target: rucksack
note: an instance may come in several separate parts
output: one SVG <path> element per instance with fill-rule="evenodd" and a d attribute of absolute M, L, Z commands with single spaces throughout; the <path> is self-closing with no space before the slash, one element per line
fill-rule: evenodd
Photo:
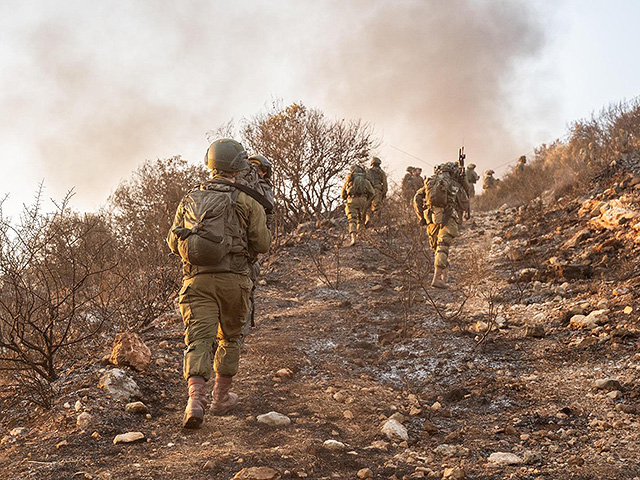
<path fill-rule="evenodd" d="M 382 186 L 383 184 L 383 179 L 381 169 L 373 167 L 368 169 L 366 173 L 366 177 L 374 187 L 379 185 Z"/>
<path fill-rule="evenodd" d="M 240 225 L 236 209 L 238 195 L 240 190 L 231 186 L 208 182 L 201 185 L 186 195 L 183 200 L 184 226 L 174 229 L 174 233 L 178 236 L 178 251 L 183 260 L 190 264 L 198 266 L 215 266 L 219 264 L 230 254 L 242 252 L 246 248 L 247 242 L 246 235 Z"/>
<path fill-rule="evenodd" d="M 440 174 L 436 174 L 429 178 L 425 182 L 425 201 L 428 206 L 446 208 L 451 200 L 451 195 L 455 195 L 453 181 L 447 176 L 441 173 Z"/>
<path fill-rule="evenodd" d="M 355 173 L 351 173 L 347 188 L 347 194 L 350 196 L 360 196 L 367 195 L 368 191 L 366 187 L 366 174 L 357 172 Z"/>

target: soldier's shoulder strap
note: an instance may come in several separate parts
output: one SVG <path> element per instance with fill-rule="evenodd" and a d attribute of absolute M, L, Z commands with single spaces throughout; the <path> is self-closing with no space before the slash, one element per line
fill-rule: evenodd
<path fill-rule="evenodd" d="M 227 185 L 237 189 L 245 193 L 258 202 L 264 208 L 266 213 L 270 214 L 274 212 L 273 211 L 274 205 L 263 195 L 259 192 L 253 188 L 246 185 L 218 178 L 211 181 L 211 183 L 215 183 L 223 185 Z"/>

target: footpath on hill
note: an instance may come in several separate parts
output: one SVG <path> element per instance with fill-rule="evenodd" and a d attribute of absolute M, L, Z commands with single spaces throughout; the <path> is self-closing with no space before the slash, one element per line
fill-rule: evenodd
<path fill-rule="evenodd" d="M 0 472 L 6 479 L 217 479 L 490 478 L 547 479 L 570 478 L 640 479 L 640 448 L 638 318 L 637 284 L 632 274 L 623 282 L 597 275 L 598 266 L 592 262 L 572 276 L 569 266 L 587 264 L 564 261 L 559 253 L 550 263 L 551 252 L 577 248 L 560 244 L 573 236 L 579 224 L 568 218 L 564 224 L 549 216 L 534 222 L 531 210 L 503 209 L 473 217 L 453 246 L 452 290 L 421 289 L 400 261 L 415 245 L 397 245 L 396 257 L 380 246 L 394 229 L 381 229 L 355 247 L 332 247 L 345 237 L 342 221 L 325 222 L 319 229 L 302 226 L 265 265 L 257 297 L 257 327 L 249 335 L 233 389 L 240 396 L 239 406 L 226 417 L 207 416 L 201 430 L 187 431 L 180 427 L 187 389 L 181 376 L 182 326 L 176 313 L 167 314 L 141 336 L 153 356 L 149 367 L 141 372 L 123 369 L 140 387 L 136 395 L 148 408 L 148 415 L 125 411 L 125 404 L 136 398 L 118 398 L 98 386 L 100 378 L 115 367 L 96 362 L 65 373 L 54 408 L 31 417 L 17 417 L 1 441 Z M 136 431 L 145 435 L 140 442 L 114 444 L 115 435 Z M 274 425 L 258 422 L 257 416 L 278 411 Z M 598 237 L 595 231 L 580 238 L 582 244 Z M 555 226 L 568 230 L 562 236 Z"/>

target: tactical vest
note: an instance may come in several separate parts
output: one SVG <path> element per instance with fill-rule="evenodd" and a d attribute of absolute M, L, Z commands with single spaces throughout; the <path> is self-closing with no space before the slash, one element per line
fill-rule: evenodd
<path fill-rule="evenodd" d="M 373 167 L 368 169 L 366 173 L 366 177 L 370 182 L 374 188 L 382 188 L 384 183 L 383 178 L 383 174 L 382 170 L 378 167 Z"/>

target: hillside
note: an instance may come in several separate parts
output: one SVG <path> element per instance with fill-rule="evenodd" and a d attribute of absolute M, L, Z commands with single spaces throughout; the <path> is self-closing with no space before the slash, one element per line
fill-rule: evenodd
<path fill-rule="evenodd" d="M 564 478 L 640 479 L 640 354 L 638 339 L 640 332 L 640 179 L 636 161 L 620 166 L 582 190 L 538 198 L 521 207 L 503 207 L 475 215 L 453 245 L 453 289 L 446 291 L 427 289 L 410 273 L 424 264 L 417 249 L 423 237 L 409 234 L 413 220 L 409 215 L 394 215 L 390 225 L 371 232 L 357 247 L 342 247 L 346 226 L 342 219 L 298 228 L 265 264 L 258 296 L 257 326 L 249 336 L 234 389 L 240 396 L 239 407 L 226 417 L 207 416 L 201 430 L 184 431 L 180 423 L 186 397 L 185 381 L 181 378 L 182 324 L 175 311 L 165 314 L 140 336 L 151 350 L 151 365 L 143 372 L 123 368 L 141 389 L 132 399 L 117 399 L 98 385 L 101 377 L 115 367 L 103 359 L 111 347 L 107 344 L 84 364 L 64 372 L 54 386 L 60 390 L 52 410 L 35 410 L 27 405 L 5 412 L 2 419 L 0 469 L 2 479 L 86 479 L 373 478 L 551 479 Z M 276 427 L 257 422 L 256 417 L 272 410 L 288 416 L 290 424 Z M 132 431 L 144 433 L 143 442 L 113 444 L 116 435 Z M 125 411 L 125 403 L 139 399 L 150 409 L 147 416 Z M 380 429 L 391 417 L 400 437 L 405 429 L 409 439 L 390 438 Z M 86 411 L 85 424 L 78 426 L 78 416 Z"/>

